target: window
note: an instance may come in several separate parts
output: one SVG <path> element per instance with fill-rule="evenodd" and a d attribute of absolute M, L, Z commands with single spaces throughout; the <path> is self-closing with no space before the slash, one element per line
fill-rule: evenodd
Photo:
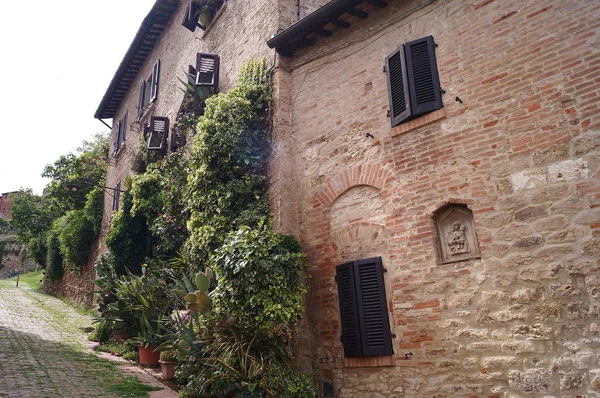
<path fill-rule="evenodd" d="M 342 334 L 341 338 L 345 357 L 360 357 L 393 355 L 393 351 L 391 339 L 392 335 L 390 330 L 386 296 L 383 275 L 385 271 L 383 267 L 381 257 L 374 257 L 354 261 L 342 264 L 336 267 L 336 281 L 338 285 L 338 291 Z"/>
<path fill-rule="evenodd" d="M 224 5 L 224 0 L 189 0 L 186 6 L 186 10 L 182 24 L 187 29 L 194 32 L 197 26 L 204 31 L 215 17 L 220 9 Z"/>
<path fill-rule="evenodd" d="M 156 100 L 158 95 L 159 80 L 160 70 L 160 60 L 157 60 L 153 66 L 151 76 L 140 85 L 139 93 L 138 106 L 138 119 L 141 119 L 144 113 L 145 109 L 148 105 Z"/>
<path fill-rule="evenodd" d="M 126 138 L 127 125 L 128 115 L 128 111 L 126 111 L 123 119 L 119 120 L 117 124 L 117 127 L 114 142 L 113 154 L 115 154 L 120 150 L 121 144 L 125 142 Z"/>
<path fill-rule="evenodd" d="M 441 99 L 442 91 L 440 85 L 435 54 L 435 44 L 431 35 L 402 45 L 399 49 L 395 51 L 386 58 L 386 69 L 388 84 L 388 90 L 390 106 L 390 115 L 392 127 L 444 107 Z"/>
<path fill-rule="evenodd" d="M 121 189 L 121 182 L 118 182 L 115 187 L 113 191 L 113 198 L 112 209 L 113 211 L 117 211 L 119 210 L 119 206 Z"/>
<path fill-rule="evenodd" d="M 215 54 L 197 53 L 195 72 L 195 86 L 210 87 L 215 91 L 217 91 L 219 74 L 219 56 Z"/>
<path fill-rule="evenodd" d="M 166 117 L 152 116 L 150 123 L 150 127 L 149 136 L 147 144 L 147 149 L 152 150 L 163 150 L 166 146 L 166 141 L 168 133 L 169 123 L 169 119 Z"/>

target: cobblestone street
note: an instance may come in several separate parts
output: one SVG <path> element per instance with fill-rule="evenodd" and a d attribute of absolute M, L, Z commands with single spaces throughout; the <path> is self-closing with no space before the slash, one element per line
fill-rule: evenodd
<path fill-rule="evenodd" d="M 136 384 L 132 376 L 124 376 L 125 373 L 136 373 L 134 366 L 118 367 L 106 360 L 99 358 L 89 351 L 90 343 L 79 327 L 91 326 L 91 317 L 80 314 L 56 298 L 38 293 L 24 286 L 16 288 L 14 281 L 0 281 L 0 397 L 110 397 L 123 396 L 122 389 L 129 384 Z M 150 397 L 162 397 L 177 396 L 174 391 L 167 389 L 151 393 Z M 162 387 L 160 383 L 144 372 L 140 371 L 143 382 Z M 121 393 L 111 390 L 116 383 L 121 387 Z M 127 396 L 145 396 L 141 395 L 124 395 Z"/>

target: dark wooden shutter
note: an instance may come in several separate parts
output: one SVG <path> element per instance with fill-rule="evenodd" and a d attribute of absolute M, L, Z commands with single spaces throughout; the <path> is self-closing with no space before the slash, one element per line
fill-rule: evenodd
<path fill-rule="evenodd" d="M 150 133 L 147 145 L 147 149 L 152 150 L 159 150 L 165 148 L 166 138 L 168 133 L 169 123 L 169 119 L 166 117 L 152 116 L 150 123 Z"/>
<path fill-rule="evenodd" d="M 344 357 L 359 357 L 363 356 L 360 334 L 359 316 L 358 312 L 354 267 L 354 262 L 348 262 L 340 265 L 336 267 L 336 279 L 338 286 L 338 291 L 342 332 L 341 340 L 343 345 L 344 353 Z"/>
<path fill-rule="evenodd" d="M 140 119 L 143 114 L 145 102 L 146 92 L 146 81 L 145 81 L 141 84 L 140 88 L 138 106 L 138 119 L 139 117 Z"/>
<path fill-rule="evenodd" d="M 154 102 L 156 100 L 158 93 L 159 78 L 160 70 L 160 60 L 157 60 L 153 67 L 153 71 L 151 80 L 150 97 L 150 102 Z"/>
<path fill-rule="evenodd" d="M 363 356 L 378 356 L 393 355 L 393 350 L 391 340 L 391 335 L 383 274 L 384 272 L 381 257 L 375 257 L 358 260 L 354 262 L 354 268 L 357 294 L 356 292 L 358 310 L 360 322 L 361 340 L 363 348 Z"/>
<path fill-rule="evenodd" d="M 411 117 L 411 112 L 408 76 L 406 72 L 406 64 L 404 52 L 404 46 L 402 46 L 386 58 L 386 67 L 388 86 L 388 92 L 390 107 L 390 113 L 391 125 L 393 127 L 407 120 Z"/>
<path fill-rule="evenodd" d="M 123 118 L 122 128 L 122 132 L 121 137 L 122 142 L 125 142 L 126 140 L 127 127 L 128 119 L 128 112 L 127 110 Z"/>
<path fill-rule="evenodd" d="M 196 86 L 205 86 L 212 87 L 216 91 L 218 87 L 219 65 L 219 59 L 218 55 L 214 54 L 198 53 L 196 61 L 196 80 L 195 82 Z"/>
<path fill-rule="evenodd" d="M 121 136 L 122 122 L 120 121 L 118 121 L 116 131 L 114 143 L 114 152 L 116 152 L 119 150 L 121 141 Z"/>
<path fill-rule="evenodd" d="M 121 184 L 119 181 L 116 185 L 114 190 L 113 191 L 113 199 L 112 210 L 114 211 L 118 211 L 119 209 L 120 195 L 120 190 Z"/>
<path fill-rule="evenodd" d="M 412 118 L 417 117 L 443 107 L 441 96 L 441 91 L 435 53 L 435 44 L 432 36 L 429 36 L 404 44 L 406 61 L 406 68 L 410 85 L 410 100 L 412 111 Z"/>
<path fill-rule="evenodd" d="M 188 78 L 187 80 L 189 85 L 193 86 L 195 85 L 196 73 L 196 69 L 194 66 L 190 65 L 188 65 Z"/>
<path fill-rule="evenodd" d="M 200 10 L 199 6 L 192 0 L 187 3 L 186 10 L 182 24 L 185 28 L 193 32 L 194 32 L 196 27 L 198 27 L 199 14 Z M 205 27 L 199 26 L 203 29 Z"/>

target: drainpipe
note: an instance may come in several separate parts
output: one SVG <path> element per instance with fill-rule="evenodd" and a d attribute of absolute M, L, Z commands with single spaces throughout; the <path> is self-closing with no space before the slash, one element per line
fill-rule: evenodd
<path fill-rule="evenodd" d="M 97 118 L 97 120 L 98 120 L 105 125 L 108 129 L 112 131 L 112 127 L 102 120 L 103 119 Z"/>

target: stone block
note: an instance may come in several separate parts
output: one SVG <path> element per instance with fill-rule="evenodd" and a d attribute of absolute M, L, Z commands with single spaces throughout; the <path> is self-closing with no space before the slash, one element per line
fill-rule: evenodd
<path fill-rule="evenodd" d="M 524 190 L 537 188 L 543 186 L 547 184 L 547 180 L 546 173 L 544 169 L 537 169 L 535 170 L 526 170 L 520 171 L 511 175 L 511 180 L 513 187 L 513 191 L 518 192 Z"/>
<path fill-rule="evenodd" d="M 569 228 L 562 231 L 558 231 L 551 234 L 547 237 L 547 243 L 554 244 L 570 242 L 575 242 L 580 238 L 584 236 L 587 231 L 583 228 L 573 227 L 575 228 Z"/>
<path fill-rule="evenodd" d="M 589 305 L 583 301 L 574 301 L 567 304 L 566 310 L 567 314 L 567 318 L 571 320 L 577 320 L 586 318 L 590 309 Z"/>
<path fill-rule="evenodd" d="M 560 391 L 574 391 L 583 389 L 586 385 L 585 380 L 585 374 L 582 372 L 571 371 L 569 372 L 560 372 Z"/>
<path fill-rule="evenodd" d="M 581 246 L 581 254 L 587 255 L 591 256 L 600 254 L 600 241 L 599 239 L 596 239 L 592 240 L 588 240 L 583 242 Z"/>
<path fill-rule="evenodd" d="M 568 144 L 557 144 L 545 149 L 537 151 L 533 153 L 533 159 L 534 165 L 538 166 L 543 165 L 554 162 L 564 159 L 568 158 Z"/>
<path fill-rule="evenodd" d="M 528 304 L 533 302 L 539 299 L 542 295 L 542 290 L 539 288 L 519 288 L 509 297 L 509 301 L 518 303 L 523 304 Z"/>
<path fill-rule="evenodd" d="M 514 217 L 516 221 L 531 221 L 548 215 L 548 211 L 547 206 L 543 205 L 538 205 L 536 206 L 529 206 L 519 210 L 515 212 Z"/>
<path fill-rule="evenodd" d="M 546 369 L 531 369 L 524 372 L 514 370 L 509 372 L 509 385 L 513 388 L 526 393 L 544 393 L 552 391 L 552 372 Z"/>
<path fill-rule="evenodd" d="M 589 170 L 587 162 L 582 159 L 575 159 L 573 160 L 568 160 L 550 165 L 548 169 L 548 179 L 549 183 L 554 183 L 566 181 L 583 179 L 588 178 Z"/>
<path fill-rule="evenodd" d="M 530 248 L 535 247 L 541 245 L 544 241 L 543 237 L 539 236 L 531 236 L 527 237 L 524 237 L 517 240 L 513 243 L 512 247 L 519 248 Z"/>
<path fill-rule="evenodd" d="M 534 307 L 533 312 L 535 319 L 545 321 L 559 321 L 563 318 L 562 311 L 562 305 L 555 303 L 545 303 Z"/>
<path fill-rule="evenodd" d="M 578 224 L 587 225 L 600 223 L 600 208 L 594 208 L 592 209 L 587 209 L 577 213 L 573 218 L 573 221 Z"/>
<path fill-rule="evenodd" d="M 572 151 L 574 156 L 581 156 L 593 151 L 600 149 L 600 133 L 594 132 L 596 133 L 587 134 L 573 140 L 572 145 Z"/>
<path fill-rule="evenodd" d="M 588 276 L 585 278 L 585 282 L 587 290 L 588 295 L 589 293 L 590 298 L 596 299 L 600 299 L 600 276 L 595 275 L 597 276 Z"/>
<path fill-rule="evenodd" d="M 583 350 L 585 351 L 580 351 L 576 353 L 573 362 L 576 368 L 581 370 L 586 369 L 591 369 L 596 367 L 599 363 L 599 356 L 598 352 L 589 350 Z"/>
<path fill-rule="evenodd" d="M 521 362 L 520 359 L 514 356 L 490 356 L 482 358 L 482 366 L 487 369 L 491 369 L 507 367 L 512 367 L 517 366 Z"/>
<path fill-rule="evenodd" d="M 534 230 L 541 233 L 544 232 L 558 230 L 562 230 L 568 226 L 570 222 L 570 218 L 563 215 L 554 215 L 541 219 L 537 220 L 534 225 Z"/>
<path fill-rule="evenodd" d="M 499 211 L 495 212 L 485 215 L 480 221 L 480 226 L 487 228 L 499 228 L 505 226 L 513 220 L 513 211 Z"/>

